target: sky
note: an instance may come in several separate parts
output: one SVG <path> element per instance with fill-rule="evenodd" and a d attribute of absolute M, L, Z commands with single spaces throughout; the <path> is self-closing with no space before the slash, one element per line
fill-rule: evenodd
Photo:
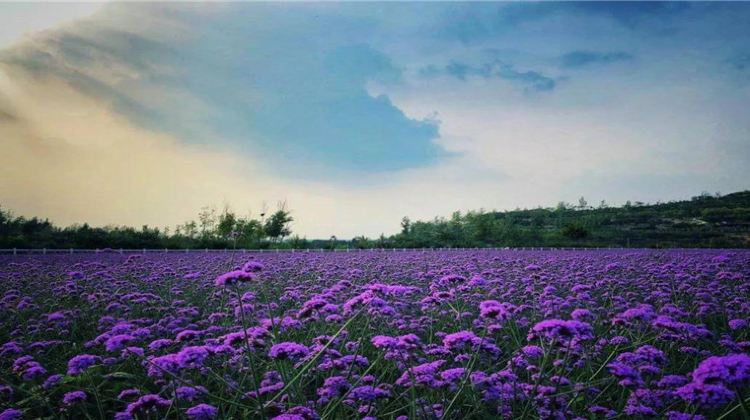
<path fill-rule="evenodd" d="M 178 3 L 0 4 L 0 206 L 23 215 L 44 217 L 61 224 L 174 226 L 194 218 L 203 206 L 229 207 L 238 214 L 255 216 L 285 200 L 294 217 L 293 232 L 311 239 L 397 233 L 403 215 L 420 221 L 462 210 L 530 208 L 586 198 L 591 203 L 654 202 L 688 198 L 705 191 L 727 193 L 750 188 L 750 3 L 515 3 Z"/>

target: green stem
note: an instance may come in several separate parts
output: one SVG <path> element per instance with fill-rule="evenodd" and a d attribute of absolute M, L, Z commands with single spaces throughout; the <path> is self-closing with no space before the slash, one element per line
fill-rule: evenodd
<path fill-rule="evenodd" d="M 453 406 L 462 392 L 471 375 L 474 365 L 478 357 L 479 352 L 487 333 L 487 329 L 485 328 L 481 337 L 480 342 L 470 362 L 467 370 L 460 386 L 456 393 L 444 411 L 442 417 L 441 415 L 441 420 L 445 419 Z"/>
<path fill-rule="evenodd" d="M 300 379 L 302 375 L 308 371 L 312 365 L 332 344 L 345 328 L 353 322 L 363 310 L 360 310 L 345 323 L 331 338 L 298 372 L 272 399 L 266 402 L 268 406 L 279 398 L 294 384 Z"/>
<path fill-rule="evenodd" d="M 735 390 L 739 398 L 740 404 L 742 408 L 743 414 L 743 418 L 746 420 L 750 420 L 750 408 L 748 407 L 748 403 L 745 399 L 744 396 L 739 387 L 738 386 Z"/>
<path fill-rule="evenodd" d="M 237 296 L 240 313 L 242 328 L 247 356 L 248 367 L 250 371 L 251 381 L 253 388 L 257 390 L 257 378 L 252 358 L 252 350 L 250 346 L 249 339 L 247 332 L 247 327 L 239 284 L 235 282 L 235 289 Z M 257 401 L 260 416 L 264 418 L 263 407 L 259 395 Z"/>

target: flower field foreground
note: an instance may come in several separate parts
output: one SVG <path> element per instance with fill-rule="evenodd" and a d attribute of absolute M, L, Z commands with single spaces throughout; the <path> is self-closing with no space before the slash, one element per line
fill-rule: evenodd
<path fill-rule="evenodd" d="M 479 251 L 233 254 L 120 254 L 0 256 L 0 419 L 33 418 L 185 418 L 192 419 L 237 418 L 295 419 L 342 418 L 399 419 L 446 418 L 469 419 L 496 418 L 750 418 L 750 252 L 736 251 Z"/>

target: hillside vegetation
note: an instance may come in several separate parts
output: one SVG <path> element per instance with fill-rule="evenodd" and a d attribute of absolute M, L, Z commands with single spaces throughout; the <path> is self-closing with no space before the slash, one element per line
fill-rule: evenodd
<path fill-rule="evenodd" d="M 582 198 L 577 205 L 561 203 L 555 208 L 543 208 L 497 212 L 482 212 L 454 213 L 450 219 L 438 218 L 428 222 L 412 222 L 406 218 L 402 221 L 402 232 L 392 238 L 393 246 L 406 247 L 539 246 L 564 246 L 597 247 L 619 246 L 626 247 L 717 247 L 731 248 L 750 246 L 750 190 L 721 196 L 704 194 L 689 200 L 655 204 L 629 203 L 621 207 L 608 207 L 604 202 L 595 208 L 590 206 Z"/>
<path fill-rule="evenodd" d="M 401 232 L 389 237 L 383 235 L 374 239 L 361 236 L 346 241 L 335 237 L 309 240 L 292 234 L 291 223 L 293 219 L 283 202 L 275 212 L 264 218 L 241 217 L 226 208 L 220 213 L 205 207 L 198 216 L 198 221 L 189 221 L 173 230 L 144 226 L 140 229 L 129 227 L 92 227 L 86 224 L 61 228 L 44 219 L 15 216 L 0 208 L 0 248 L 210 248 L 214 249 L 235 248 L 406 248 L 477 247 L 635 247 L 664 248 L 681 247 L 750 248 L 750 190 L 724 195 L 702 194 L 689 200 L 652 204 L 637 202 L 611 208 L 603 202 L 593 208 L 582 197 L 576 205 L 561 203 L 554 208 L 519 209 L 510 211 L 473 211 L 466 213 L 455 212 L 450 218 L 438 217 L 430 221 L 412 221 L 406 217 L 401 221 Z"/>

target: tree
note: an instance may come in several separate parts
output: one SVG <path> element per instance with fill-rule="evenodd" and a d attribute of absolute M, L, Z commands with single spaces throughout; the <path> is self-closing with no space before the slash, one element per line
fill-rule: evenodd
<path fill-rule="evenodd" d="M 338 241 L 337 237 L 334 235 L 332 235 L 329 240 L 329 249 L 333 250 L 336 249 L 336 248 Z"/>
<path fill-rule="evenodd" d="M 215 208 L 211 208 L 207 206 L 202 208 L 198 216 L 201 228 L 201 237 L 205 238 L 211 235 L 214 226 L 216 222 L 216 212 Z"/>
<path fill-rule="evenodd" d="M 401 233 L 405 235 L 408 235 L 410 231 L 411 223 L 411 222 L 409 218 L 410 217 L 404 216 L 401 221 L 401 227 L 402 231 Z"/>
<path fill-rule="evenodd" d="M 218 223 L 216 229 L 219 236 L 226 239 L 230 237 L 234 231 L 238 221 L 235 214 L 229 210 L 228 206 L 225 206 L 224 210 L 218 219 Z"/>
<path fill-rule="evenodd" d="M 238 239 L 243 246 L 252 247 L 256 246 L 262 239 L 264 237 L 263 226 L 259 220 L 248 218 L 239 218 L 234 226 L 238 236 Z"/>
<path fill-rule="evenodd" d="M 387 239 L 383 233 L 381 233 L 377 241 L 377 246 L 380 248 L 385 248 L 388 242 Z"/>
<path fill-rule="evenodd" d="M 365 235 L 360 235 L 362 236 L 355 236 L 352 240 L 352 247 L 356 249 L 365 249 L 372 248 L 372 241 L 368 239 Z"/>
<path fill-rule="evenodd" d="M 308 240 L 306 238 L 302 237 L 302 238 L 298 235 L 293 235 L 289 240 L 289 244 L 291 248 L 298 249 L 307 248 L 308 244 Z"/>
<path fill-rule="evenodd" d="M 578 223 L 571 223 L 562 228 L 562 233 L 565 237 L 576 240 L 582 239 L 588 236 L 588 232 L 584 226 Z"/>
<path fill-rule="evenodd" d="M 274 241 L 283 240 L 283 238 L 291 233 L 291 229 L 289 225 L 294 219 L 292 217 L 289 211 L 286 210 L 286 203 L 280 203 L 277 211 L 272 214 L 266 221 L 264 227 L 265 234 Z"/>
<path fill-rule="evenodd" d="M 197 223 L 194 221 L 188 221 L 190 222 L 186 222 L 183 226 L 183 231 L 185 235 L 187 237 L 192 239 L 196 237 L 197 233 Z"/>

